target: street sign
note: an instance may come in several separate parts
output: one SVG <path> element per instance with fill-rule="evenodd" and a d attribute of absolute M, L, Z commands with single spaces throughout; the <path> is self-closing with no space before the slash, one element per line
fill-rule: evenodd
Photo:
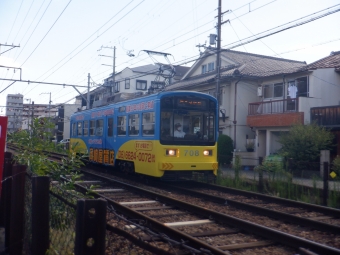
<path fill-rule="evenodd" d="M 6 116 L 0 116 L 0 197 L 1 197 L 2 179 L 3 175 L 4 159 L 5 146 L 6 142 L 7 127 L 8 117 Z"/>
<path fill-rule="evenodd" d="M 335 172 L 333 170 L 330 174 L 330 175 L 333 179 L 337 176 Z"/>

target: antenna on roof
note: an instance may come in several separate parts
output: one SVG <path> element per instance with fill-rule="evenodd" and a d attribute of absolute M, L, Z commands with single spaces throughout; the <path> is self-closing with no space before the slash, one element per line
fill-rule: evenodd
<path fill-rule="evenodd" d="M 201 50 L 201 48 L 202 46 L 205 50 L 206 46 L 206 42 L 203 44 L 199 44 L 195 46 L 199 48 L 200 55 L 204 54 L 203 53 Z"/>

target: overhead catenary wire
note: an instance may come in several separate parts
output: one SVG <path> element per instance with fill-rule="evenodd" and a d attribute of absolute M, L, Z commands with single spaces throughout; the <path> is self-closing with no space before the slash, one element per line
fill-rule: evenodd
<path fill-rule="evenodd" d="M 101 29 L 109 22 L 125 9 L 129 5 L 134 1 L 132 0 L 126 5 L 117 13 L 112 17 L 103 25 L 98 29 L 89 37 L 85 40 L 73 50 L 65 57 L 50 69 L 43 74 L 38 79 L 42 78 L 46 73 L 50 71 L 58 65 L 67 58 L 71 59 L 78 55 L 81 52 L 88 46 L 94 42 L 96 40 L 108 30 L 126 16 L 143 2 L 146 0 L 144 0 L 141 2 L 117 21 L 102 33 L 99 35 L 84 47 L 78 51 L 78 52 L 73 55 L 72 54 L 79 48 L 89 40 Z M 52 73 L 52 74 L 58 70 L 63 66 L 65 65 L 65 63 L 62 65 Z M 43 79 L 45 80 L 51 75 L 51 73 L 47 78 Z M 66 61 L 67 62 L 70 60 Z"/>

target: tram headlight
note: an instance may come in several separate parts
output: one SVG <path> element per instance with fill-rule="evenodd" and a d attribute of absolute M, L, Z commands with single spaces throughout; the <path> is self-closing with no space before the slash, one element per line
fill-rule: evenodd
<path fill-rule="evenodd" d="M 171 156 L 176 156 L 176 150 L 174 149 L 167 149 L 166 151 L 166 155 Z"/>
<path fill-rule="evenodd" d="M 204 156 L 211 156 L 212 154 L 212 150 L 204 150 L 203 153 Z"/>

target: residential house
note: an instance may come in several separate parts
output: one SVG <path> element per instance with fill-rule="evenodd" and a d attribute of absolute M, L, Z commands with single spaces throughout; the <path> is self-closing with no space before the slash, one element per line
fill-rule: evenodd
<path fill-rule="evenodd" d="M 70 118 L 73 113 L 77 112 L 77 111 L 80 106 L 80 104 L 63 104 L 58 106 L 58 111 L 56 120 L 56 138 L 57 142 L 59 142 L 64 139 L 70 138 L 70 128 L 71 130 L 70 122 Z"/>
<path fill-rule="evenodd" d="M 53 119 L 56 115 L 57 111 L 57 109 L 55 105 L 43 104 L 23 104 L 22 117 L 22 129 L 24 130 L 28 130 L 30 125 L 32 121 L 32 116 L 33 118 L 44 117 Z"/>
<path fill-rule="evenodd" d="M 14 132 L 21 128 L 22 119 L 23 103 L 23 95 L 21 94 L 8 94 L 6 98 L 6 116 L 8 117 L 7 130 L 9 132 Z"/>
<path fill-rule="evenodd" d="M 339 129 L 340 123 L 340 114 L 336 117 L 329 115 L 325 119 L 321 118 L 319 114 L 329 111 L 332 108 L 338 109 L 340 102 L 340 52 L 333 52 L 331 55 L 315 62 L 305 66 L 296 72 L 284 75 L 282 79 L 275 79 L 263 82 L 258 89 L 258 94 L 261 95 L 260 100 L 254 103 L 250 103 L 247 119 L 247 125 L 253 128 L 257 136 L 257 156 L 265 156 L 276 152 L 281 146 L 277 141 L 278 137 L 282 131 L 288 131 L 290 126 L 296 122 L 306 124 L 317 119 L 322 126 L 320 120 L 329 121 L 328 124 L 337 119 Z M 333 114 L 338 111 L 332 110 Z M 319 109 L 324 107 L 324 111 Z M 283 87 L 283 92 L 277 92 L 282 90 Z"/>
<path fill-rule="evenodd" d="M 312 72 L 311 75 L 311 80 L 319 89 L 318 94 L 321 99 L 322 97 L 322 104 L 314 107 L 312 106 L 310 110 L 310 117 L 311 121 L 330 130 L 334 134 L 336 147 L 331 150 L 331 159 L 334 159 L 338 154 L 340 157 L 340 51 L 333 52 L 328 56 L 310 64 L 305 68 Z"/>
<path fill-rule="evenodd" d="M 294 122 L 303 118 L 303 114 L 294 111 L 293 115 L 288 115 L 290 120 L 283 123 L 279 116 L 273 120 L 267 120 L 262 117 L 268 115 L 273 118 L 273 113 L 281 113 L 284 109 L 284 101 L 288 96 L 288 89 L 290 84 L 296 83 L 299 89 L 295 97 L 308 96 L 308 71 L 301 71 L 302 68 L 306 67 L 306 63 L 298 61 L 230 50 L 221 50 L 221 60 L 219 100 L 220 108 L 219 133 L 229 135 L 234 140 L 234 149 L 237 151 L 246 151 L 245 145 L 250 139 L 254 139 L 256 146 L 255 151 L 250 155 L 256 158 L 259 156 L 264 156 L 276 151 L 280 147 L 276 144 L 274 135 L 278 134 L 282 130 L 288 130 L 290 125 Z M 166 88 L 168 90 L 189 90 L 198 91 L 216 96 L 216 85 L 217 81 L 216 62 L 216 54 L 214 49 L 208 48 L 193 65 L 180 81 Z M 276 109 L 270 108 L 270 102 L 279 101 Z M 254 109 L 250 107 L 252 102 L 256 102 Z M 263 119 L 251 119 L 259 117 Z M 264 103 L 268 102 L 269 106 Z M 296 108 L 288 108 L 293 110 Z"/>
<path fill-rule="evenodd" d="M 155 65 L 151 64 L 132 68 L 127 67 L 114 75 L 114 85 L 112 76 L 104 80 L 104 84 L 98 88 L 91 92 L 90 101 L 90 108 L 105 105 L 125 99 L 133 98 L 137 96 L 141 96 L 150 93 L 161 90 L 166 86 L 181 79 L 189 68 L 190 67 L 181 66 L 172 66 L 160 64 Z M 86 101 L 79 96 L 77 98 L 77 103 L 81 103 L 83 107 L 86 105 Z M 172 68 L 174 67 L 176 73 L 172 73 Z M 84 95 L 85 99 L 86 95 Z"/>

